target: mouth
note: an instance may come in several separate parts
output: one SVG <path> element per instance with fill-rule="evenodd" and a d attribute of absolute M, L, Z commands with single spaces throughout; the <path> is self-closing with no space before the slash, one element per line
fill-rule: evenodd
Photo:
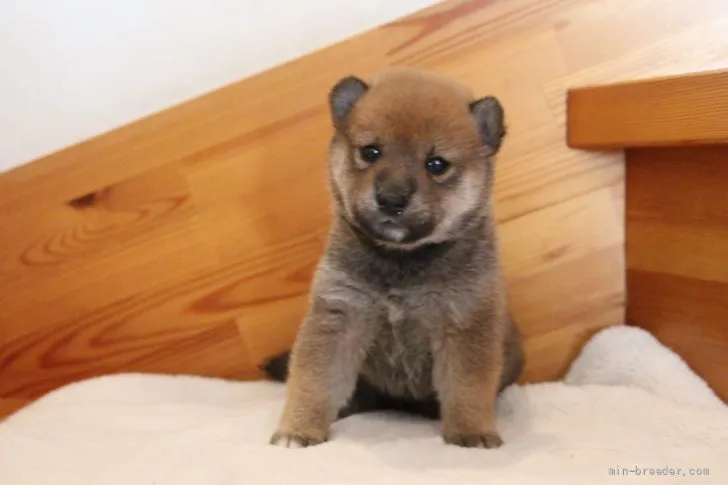
<path fill-rule="evenodd" d="M 386 218 L 379 221 L 375 222 L 374 227 L 376 231 L 386 242 L 402 243 L 410 232 L 405 226 L 390 218 Z"/>
<path fill-rule="evenodd" d="M 428 236 L 432 231 L 431 223 L 419 224 L 413 226 L 400 219 L 392 217 L 383 217 L 367 218 L 358 213 L 355 218 L 358 226 L 368 237 L 378 242 L 396 245 L 407 245 L 414 244 Z"/>

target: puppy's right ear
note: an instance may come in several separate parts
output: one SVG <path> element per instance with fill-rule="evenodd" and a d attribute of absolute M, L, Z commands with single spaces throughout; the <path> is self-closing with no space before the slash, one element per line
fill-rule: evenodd
<path fill-rule="evenodd" d="M 329 93 L 329 102 L 332 120 L 334 124 L 337 128 L 341 128 L 355 104 L 368 90 L 369 86 L 360 79 L 353 76 L 349 76 L 339 80 Z"/>

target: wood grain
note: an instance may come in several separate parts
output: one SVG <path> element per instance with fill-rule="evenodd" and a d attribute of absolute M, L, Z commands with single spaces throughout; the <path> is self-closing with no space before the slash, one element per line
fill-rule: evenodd
<path fill-rule="evenodd" d="M 31 401 L 30 399 L 12 398 L 0 398 L 0 421 L 4 420 L 3 419 L 29 404 Z"/>
<path fill-rule="evenodd" d="M 728 70 L 715 72 L 697 73 L 653 79 L 570 90 L 568 96 L 568 143 L 570 147 L 595 149 L 662 146 L 705 145 L 728 143 Z"/>
<path fill-rule="evenodd" d="M 728 147 L 636 149 L 627 151 L 627 281 L 628 297 L 627 318 L 629 323 L 646 329 L 684 358 L 693 369 L 706 379 L 724 400 L 728 400 L 728 377 L 723 360 L 728 353 L 728 240 L 728 173 L 725 169 L 728 162 Z"/>
<path fill-rule="evenodd" d="M 327 91 L 338 78 L 353 73 L 363 76 L 388 65 L 403 64 L 429 68 L 470 84 L 478 94 L 495 94 L 507 111 L 509 134 L 496 169 L 496 206 L 513 311 L 527 337 L 528 364 L 523 381 L 538 381 L 560 377 L 584 341 L 598 329 L 624 321 L 624 165 L 621 153 L 592 153 L 568 149 L 564 140 L 566 92 L 573 86 L 728 64 L 727 11 L 710 1 L 688 5 L 682 0 L 626 2 L 619 0 L 451 0 L 20 167 L 0 176 L 0 397 L 29 400 L 65 383 L 93 375 L 123 371 L 186 373 L 244 379 L 259 378 L 258 364 L 269 355 L 289 346 L 304 311 L 311 274 L 325 242 L 329 213 L 324 157 L 331 130 L 325 104 Z"/>

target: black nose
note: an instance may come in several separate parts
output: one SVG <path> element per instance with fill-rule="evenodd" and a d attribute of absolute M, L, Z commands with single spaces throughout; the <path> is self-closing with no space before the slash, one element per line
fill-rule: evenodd
<path fill-rule="evenodd" d="M 407 206 L 409 202 L 409 198 L 407 195 L 400 193 L 381 193 L 376 195 L 376 201 L 381 212 L 391 216 L 400 215 Z"/>

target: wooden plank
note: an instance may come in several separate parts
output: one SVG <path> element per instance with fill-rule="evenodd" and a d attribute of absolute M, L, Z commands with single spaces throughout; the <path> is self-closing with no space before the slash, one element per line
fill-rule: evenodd
<path fill-rule="evenodd" d="M 627 315 L 628 322 L 649 331 L 660 341 L 681 356 L 691 368 L 707 382 L 721 399 L 728 402 L 728 377 L 725 371 L 725 358 L 728 353 L 728 326 L 726 318 L 728 314 L 728 285 L 709 281 L 631 269 L 628 272 L 628 281 L 629 303 Z"/>
<path fill-rule="evenodd" d="M 30 401 L 29 399 L 13 398 L 0 398 L 0 421 L 1 421 L 17 411 L 28 404 Z"/>
<path fill-rule="evenodd" d="M 728 192 L 724 189 L 728 184 L 728 173 L 724 170 L 728 160 L 728 147 L 707 147 L 703 148 L 668 148 L 627 150 L 627 226 L 626 249 L 627 261 L 628 323 L 647 329 L 682 356 L 716 391 L 722 398 L 728 400 L 728 381 L 723 360 L 728 351 L 728 232 Z"/>
<path fill-rule="evenodd" d="M 728 144 L 728 71 L 722 70 L 717 72 L 696 73 L 600 86 L 571 89 L 568 94 L 568 145 L 574 148 L 595 149 L 609 149 L 634 147 L 681 146 Z"/>
<path fill-rule="evenodd" d="M 647 0 L 636 4 L 613 0 L 451 0 L 28 164 L 0 176 L 0 393 L 27 400 L 70 381 L 102 373 L 126 371 L 185 373 L 246 379 L 259 377 L 258 363 L 269 355 L 289 346 L 304 311 L 311 274 L 325 242 L 330 212 L 324 158 L 331 133 L 325 93 L 339 77 L 353 73 L 364 76 L 393 63 L 433 69 L 470 85 L 478 95 L 495 94 L 505 105 L 510 132 L 497 163 L 495 199 L 513 311 L 525 333 L 529 364 L 524 380 L 539 381 L 560 377 L 581 344 L 598 329 L 622 323 L 624 315 L 624 225 L 622 220 L 624 163 L 621 155 L 572 151 L 564 144 L 564 103 L 567 88 L 586 80 L 602 83 L 621 76 L 684 68 L 726 58 L 725 11 L 702 3 L 673 30 L 653 28 L 651 10 L 661 9 L 662 25 L 670 24 L 684 0 Z M 630 43 L 620 43 L 618 54 L 593 58 L 580 46 L 591 38 L 589 25 L 602 15 L 630 23 Z M 620 36 L 619 29 L 604 29 L 598 41 L 603 47 Z M 676 55 L 687 50 L 701 56 Z"/>

